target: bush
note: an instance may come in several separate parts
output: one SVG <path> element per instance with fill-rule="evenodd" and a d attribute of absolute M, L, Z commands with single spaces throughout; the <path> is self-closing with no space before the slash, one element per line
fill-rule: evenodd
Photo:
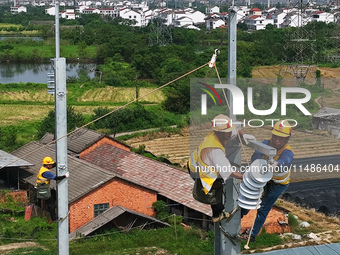
<path fill-rule="evenodd" d="M 84 125 L 84 118 L 82 114 L 80 113 L 76 113 L 74 108 L 72 106 L 68 106 L 67 109 L 67 132 L 73 131 L 76 127 L 80 127 Z M 37 133 L 38 138 L 40 138 L 44 136 L 47 132 L 54 134 L 55 132 L 55 110 L 51 110 L 48 114 L 44 119 L 38 129 L 38 135 Z"/>

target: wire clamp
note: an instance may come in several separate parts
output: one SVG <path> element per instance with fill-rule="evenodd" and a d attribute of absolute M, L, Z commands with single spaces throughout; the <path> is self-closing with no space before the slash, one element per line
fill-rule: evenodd
<path fill-rule="evenodd" d="M 215 49 L 215 53 L 213 54 L 211 59 L 209 63 L 209 68 L 211 68 L 215 67 L 216 63 L 217 54 L 219 54 L 219 50 L 217 49 Z"/>

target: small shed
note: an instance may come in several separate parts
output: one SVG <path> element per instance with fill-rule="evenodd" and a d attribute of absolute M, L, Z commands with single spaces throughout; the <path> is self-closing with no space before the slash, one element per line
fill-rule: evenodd
<path fill-rule="evenodd" d="M 18 171 L 17 167 L 26 167 L 35 165 L 31 163 L 20 158 L 10 154 L 4 151 L 0 150 L 0 189 L 5 188 L 11 188 L 10 183 L 10 171 Z M 19 171 L 17 175 L 18 175 L 17 182 L 18 184 L 17 189 L 19 189 Z"/>
<path fill-rule="evenodd" d="M 340 109 L 325 107 L 324 107 L 317 113 L 313 115 L 312 124 L 313 128 L 316 129 L 327 131 L 329 131 L 331 135 L 338 139 L 340 138 Z"/>

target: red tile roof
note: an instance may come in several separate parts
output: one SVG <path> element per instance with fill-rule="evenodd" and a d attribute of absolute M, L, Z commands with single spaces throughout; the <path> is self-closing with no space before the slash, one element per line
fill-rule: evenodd
<path fill-rule="evenodd" d="M 252 8 L 251 11 L 262 11 L 258 8 Z"/>
<path fill-rule="evenodd" d="M 261 16 L 257 15 L 254 15 L 248 18 L 251 19 L 255 19 Z"/>
<path fill-rule="evenodd" d="M 119 176 L 125 179 L 142 186 L 156 191 L 161 195 L 195 210 L 207 215 L 211 215 L 211 211 L 210 206 L 201 203 L 195 200 L 192 196 L 192 190 L 194 182 L 189 175 L 189 174 L 181 170 L 160 162 L 148 158 L 132 152 L 126 151 L 116 147 L 107 144 L 103 144 L 92 151 L 88 154 L 84 155 L 82 159 L 94 164 Z"/>

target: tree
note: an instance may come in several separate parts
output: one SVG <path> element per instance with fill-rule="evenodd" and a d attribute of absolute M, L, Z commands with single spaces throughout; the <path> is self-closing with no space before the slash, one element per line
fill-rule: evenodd
<path fill-rule="evenodd" d="M 73 130 L 77 127 L 83 126 L 85 122 L 85 120 L 82 114 L 81 113 L 77 113 L 73 107 L 71 106 L 67 106 L 67 132 L 71 132 Z M 48 114 L 43 120 L 41 124 L 38 129 L 38 133 L 37 135 L 39 139 L 44 136 L 47 132 L 55 134 L 55 110 L 51 110 Z"/>
<path fill-rule="evenodd" d="M 81 41 L 78 45 L 78 53 L 80 57 L 85 58 L 87 55 L 87 50 L 86 52 L 87 45 L 85 41 Z"/>

